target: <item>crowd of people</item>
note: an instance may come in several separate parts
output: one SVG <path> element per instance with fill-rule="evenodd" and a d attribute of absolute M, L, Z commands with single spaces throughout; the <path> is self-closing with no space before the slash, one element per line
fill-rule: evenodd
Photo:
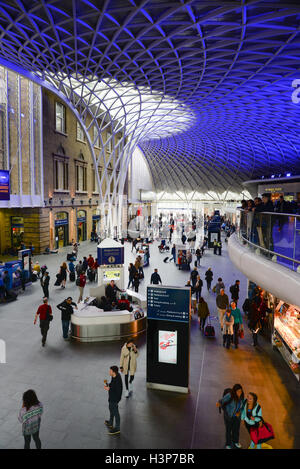
<path fill-rule="evenodd" d="M 203 293 L 204 281 L 209 295 L 215 295 L 215 306 L 218 316 L 223 346 L 227 349 L 239 347 L 239 341 L 244 335 L 243 317 L 238 305 L 240 298 L 240 281 L 236 280 L 226 294 L 226 288 L 222 277 L 215 275 L 211 267 L 206 268 L 203 276 L 200 270 L 202 259 L 208 251 L 208 238 L 206 236 L 196 249 L 179 252 L 176 260 L 176 247 L 174 243 L 171 252 L 171 259 L 180 266 L 185 262 L 190 265 L 196 259 L 186 284 L 191 290 L 194 311 L 198 318 L 200 331 L 205 331 L 207 320 L 212 314 Z M 217 407 L 223 410 L 226 433 L 226 442 L 225 447 L 229 449 L 242 447 L 239 442 L 240 422 L 244 421 L 250 436 L 250 448 L 261 449 L 261 443 L 254 441 L 254 430 L 264 426 L 261 408 L 255 393 L 249 392 L 246 399 L 242 386 L 237 384 L 231 389 L 227 389 L 223 396 L 217 403 Z M 123 382 L 120 374 L 124 375 L 125 398 L 132 396 L 134 376 L 136 372 L 139 353 L 137 347 L 131 338 L 122 346 L 119 367 L 113 364 L 109 369 L 110 382 L 104 379 L 104 390 L 108 392 L 109 418 L 104 422 L 110 435 L 120 434 L 120 415 L 118 406 L 123 394 Z M 78 260 L 78 246 L 75 245 L 69 262 L 63 262 L 56 277 L 56 285 L 65 290 L 68 281 L 75 282 L 79 292 L 77 304 L 70 295 L 56 306 L 61 312 L 63 338 L 68 341 L 71 317 L 79 302 L 83 300 L 86 281 L 93 282 L 97 280 L 98 262 L 91 254 Z M 31 436 L 39 450 L 42 445 L 39 435 L 43 406 L 33 389 L 23 394 L 23 405 L 18 417 L 22 425 L 25 449 L 29 448 Z M 39 306 L 34 319 L 34 325 L 39 320 L 43 348 L 46 343 L 48 333 L 53 316 L 52 308 L 49 302 L 49 294 L 50 276 L 46 266 L 42 266 L 36 261 L 33 268 L 40 281 L 43 292 L 43 303 Z M 254 347 L 258 344 L 257 338 L 266 317 L 267 307 L 261 292 L 256 288 L 251 298 L 244 300 L 243 309 L 252 335 Z M 111 280 L 105 289 L 105 295 L 99 300 L 95 300 L 95 305 L 107 312 L 116 309 L 131 311 L 132 307 L 124 292 Z M 128 267 L 129 279 L 127 288 L 133 288 L 138 294 L 140 282 L 144 277 L 142 256 L 137 255 L 135 261 L 130 263 Z M 150 284 L 155 285 L 164 284 L 156 267 L 150 277 Z M 222 243 L 213 246 L 213 253 L 221 255 Z M 225 221 L 225 225 L 228 229 L 223 228 L 226 234 L 232 230 L 231 224 Z M 133 250 L 138 244 L 133 242 Z"/>

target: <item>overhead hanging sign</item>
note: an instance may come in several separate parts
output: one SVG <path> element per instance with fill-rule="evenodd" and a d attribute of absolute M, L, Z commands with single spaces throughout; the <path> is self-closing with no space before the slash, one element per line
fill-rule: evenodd
<path fill-rule="evenodd" d="M 98 248 L 98 264 L 101 265 L 111 265 L 124 264 L 124 247 L 114 247 L 108 248 L 110 247 L 106 248 Z"/>
<path fill-rule="evenodd" d="M 0 170 L 0 200 L 10 200 L 10 178 L 9 171 L 5 170 Z"/>

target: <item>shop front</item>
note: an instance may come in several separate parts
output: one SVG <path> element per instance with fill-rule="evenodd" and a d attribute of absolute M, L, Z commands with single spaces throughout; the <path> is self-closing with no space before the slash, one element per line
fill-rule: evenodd
<path fill-rule="evenodd" d="M 69 243 L 69 226 L 68 213 L 66 212 L 58 212 L 55 216 L 55 245 L 56 249 L 61 248 L 68 245 Z"/>
<path fill-rule="evenodd" d="M 77 242 L 79 242 L 79 243 L 86 240 L 87 238 L 87 233 L 86 212 L 87 211 L 81 210 L 77 212 Z"/>
<path fill-rule="evenodd" d="M 280 300 L 278 300 L 274 315 L 274 330 L 272 340 L 273 346 L 277 348 L 288 365 L 296 378 L 300 382 L 300 307 L 288 304 Z"/>
<path fill-rule="evenodd" d="M 24 241 L 24 219 L 25 218 L 21 217 L 12 216 L 11 219 L 11 244 L 12 248 L 17 249 L 19 249 L 21 245 Z"/>
<path fill-rule="evenodd" d="M 96 233 L 96 234 L 100 232 L 100 217 L 101 219 L 99 212 L 98 214 L 98 209 L 96 209 L 93 211 L 92 220 L 92 233 Z"/>

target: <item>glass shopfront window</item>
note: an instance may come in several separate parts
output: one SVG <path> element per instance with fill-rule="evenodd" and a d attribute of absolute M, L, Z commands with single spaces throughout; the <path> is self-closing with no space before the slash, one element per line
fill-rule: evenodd
<path fill-rule="evenodd" d="M 273 344 L 280 352 L 287 363 L 298 380 L 300 382 L 300 310 L 298 306 L 292 305 L 279 301 L 275 310 L 274 319 L 274 325 Z"/>
<path fill-rule="evenodd" d="M 55 216 L 55 239 L 56 249 L 66 246 L 69 244 L 69 230 L 68 213 L 66 212 L 58 212 Z"/>
<path fill-rule="evenodd" d="M 19 248 L 22 242 L 23 243 L 24 241 L 24 221 L 23 217 L 11 217 L 11 233 L 12 247 L 15 248 Z"/>
<path fill-rule="evenodd" d="M 80 242 L 85 241 L 87 238 L 87 232 L 86 215 L 86 211 L 82 210 L 81 210 L 77 212 L 77 241 Z"/>

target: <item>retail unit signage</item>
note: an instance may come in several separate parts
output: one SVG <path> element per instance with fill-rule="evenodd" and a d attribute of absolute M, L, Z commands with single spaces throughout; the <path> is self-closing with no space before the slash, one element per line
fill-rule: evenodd
<path fill-rule="evenodd" d="M 190 288 L 181 288 L 158 286 L 153 287 L 148 286 L 147 289 L 147 315 L 148 319 L 154 319 L 158 320 L 182 322 L 189 323 L 190 307 Z"/>
<path fill-rule="evenodd" d="M 55 227 L 61 226 L 63 225 L 67 225 L 68 223 L 68 219 L 64 219 L 60 220 L 55 220 Z"/>
<path fill-rule="evenodd" d="M 78 219 L 77 217 L 77 222 L 80 223 L 82 222 L 86 222 L 86 217 L 79 217 Z"/>
<path fill-rule="evenodd" d="M 0 200 L 10 200 L 10 178 L 9 171 L 4 170 L 0 170 Z"/>
<path fill-rule="evenodd" d="M 100 215 L 93 215 L 92 218 L 94 220 L 100 220 Z"/>
<path fill-rule="evenodd" d="M 108 248 L 98 248 L 98 261 L 99 265 L 113 265 L 124 264 L 124 248 L 122 247 L 110 247 L 112 248 L 106 247 Z"/>

